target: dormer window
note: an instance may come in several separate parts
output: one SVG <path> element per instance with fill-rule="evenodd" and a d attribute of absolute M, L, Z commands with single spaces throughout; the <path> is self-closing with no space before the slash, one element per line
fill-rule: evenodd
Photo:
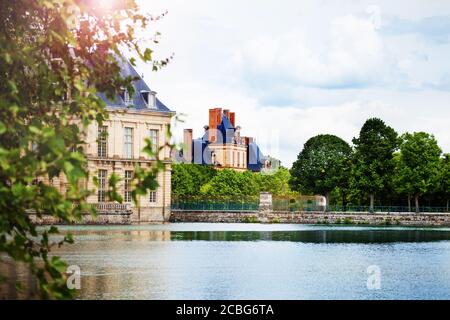
<path fill-rule="evenodd" d="M 156 92 L 152 91 L 145 90 L 141 90 L 141 95 L 144 101 L 148 108 L 156 108 Z"/>
<path fill-rule="evenodd" d="M 129 93 L 127 89 L 126 88 L 122 88 L 120 94 L 120 96 L 124 102 L 126 106 L 130 106 L 133 105 L 133 99 L 131 98 Z"/>
<path fill-rule="evenodd" d="M 144 101 L 147 106 L 149 105 L 149 99 L 150 91 L 146 90 L 141 90 L 141 95 Z"/>

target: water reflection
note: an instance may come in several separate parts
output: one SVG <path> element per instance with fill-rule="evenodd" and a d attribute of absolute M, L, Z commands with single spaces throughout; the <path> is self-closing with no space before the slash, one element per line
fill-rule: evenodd
<path fill-rule="evenodd" d="M 5 281 L 0 281 L 0 300 L 9 299 L 7 300 L 22 299 L 34 299 L 38 298 L 37 293 L 37 283 L 35 278 L 24 264 L 11 261 L 8 257 L 0 256 L 0 275 L 5 278 Z M 21 286 L 17 286 L 19 282 Z"/>
<path fill-rule="evenodd" d="M 211 232 L 203 231 L 189 232 L 183 231 L 171 232 L 170 240 L 175 241 L 239 241 L 284 241 L 314 243 L 378 243 L 401 242 L 428 242 L 435 241 L 450 240 L 450 232 L 446 231 L 408 230 L 376 230 L 356 231 L 348 230 L 344 231 L 338 230 L 319 230 L 315 231 L 309 230 L 303 231 L 276 231 L 272 232 L 266 231 L 258 231 L 254 232 L 248 231 L 226 231 L 222 232 L 218 231 Z"/>
<path fill-rule="evenodd" d="M 80 299 L 446 299 L 450 298 L 450 229 L 337 227 L 286 225 L 271 225 L 171 224 L 173 225 L 104 227 L 92 226 L 61 227 L 62 233 L 71 232 L 74 236 L 76 244 L 64 246 L 52 252 L 70 264 L 79 265 L 82 273 Z M 378 265 L 382 271 L 382 291 L 369 291 L 366 287 L 368 265 Z M 24 270 L 8 270 L 19 278 L 27 280 Z M 26 294 L 15 298 L 27 298 Z"/>

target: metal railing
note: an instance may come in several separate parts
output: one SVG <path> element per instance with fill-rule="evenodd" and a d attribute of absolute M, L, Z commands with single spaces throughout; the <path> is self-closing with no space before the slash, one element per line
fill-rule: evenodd
<path fill-rule="evenodd" d="M 298 202 L 291 202 L 280 200 L 273 200 L 273 210 L 276 211 L 305 212 L 320 212 L 325 211 L 325 206 L 318 206 L 310 204 L 302 204 Z M 345 213 L 357 213 L 370 212 L 370 206 L 349 205 L 345 206 L 337 205 L 331 205 L 326 208 L 326 212 Z M 415 207 L 401 206 L 375 206 L 373 210 L 374 213 L 415 213 Z M 450 213 L 450 211 L 445 207 L 435 207 L 426 206 L 418 208 L 420 213 Z"/>
<path fill-rule="evenodd" d="M 244 197 L 222 198 L 196 197 L 196 198 L 183 197 L 185 198 L 172 198 L 171 210 L 198 211 L 254 211 L 258 210 L 259 206 L 259 199 L 252 197 Z"/>
<path fill-rule="evenodd" d="M 218 197 L 193 196 L 191 197 L 172 197 L 171 210 L 190 211 L 255 211 L 259 210 L 259 197 L 230 197 Z M 295 213 L 304 212 L 325 212 L 325 206 L 319 205 L 310 200 L 300 199 L 293 197 L 274 196 L 272 200 L 272 210 L 280 212 L 291 212 Z M 348 214 L 353 213 L 370 213 L 370 206 L 350 205 L 345 206 L 339 205 L 331 205 L 326 208 L 327 213 L 328 212 Z M 375 206 L 372 213 L 414 213 L 416 207 L 400 206 Z M 436 207 L 424 206 L 420 208 L 420 213 L 450 213 L 446 207 Z"/>

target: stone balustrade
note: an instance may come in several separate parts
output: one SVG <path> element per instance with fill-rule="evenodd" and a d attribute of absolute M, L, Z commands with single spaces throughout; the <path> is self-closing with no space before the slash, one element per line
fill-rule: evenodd
<path fill-rule="evenodd" d="M 123 204 L 111 202 L 105 202 L 101 203 L 96 203 L 91 205 L 99 212 L 108 213 L 113 212 L 115 213 L 119 212 L 123 212 L 125 213 L 131 210 L 131 208 L 130 204 Z"/>

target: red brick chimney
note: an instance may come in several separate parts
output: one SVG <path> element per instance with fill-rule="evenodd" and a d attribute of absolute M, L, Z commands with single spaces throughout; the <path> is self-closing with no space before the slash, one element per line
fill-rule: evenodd
<path fill-rule="evenodd" d="M 220 123 L 221 122 L 222 110 L 221 108 L 216 108 L 212 109 L 209 109 L 209 137 L 208 137 L 210 142 L 216 142 L 217 138 L 217 127 Z"/>
<path fill-rule="evenodd" d="M 251 143 L 252 143 L 256 140 L 252 137 L 245 136 L 244 138 L 245 144 L 246 145 L 248 146 L 250 142 Z"/>
<path fill-rule="evenodd" d="M 235 122 L 235 112 L 230 112 L 229 115 L 229 119 L 233 127 L 236 127 Z"/>

